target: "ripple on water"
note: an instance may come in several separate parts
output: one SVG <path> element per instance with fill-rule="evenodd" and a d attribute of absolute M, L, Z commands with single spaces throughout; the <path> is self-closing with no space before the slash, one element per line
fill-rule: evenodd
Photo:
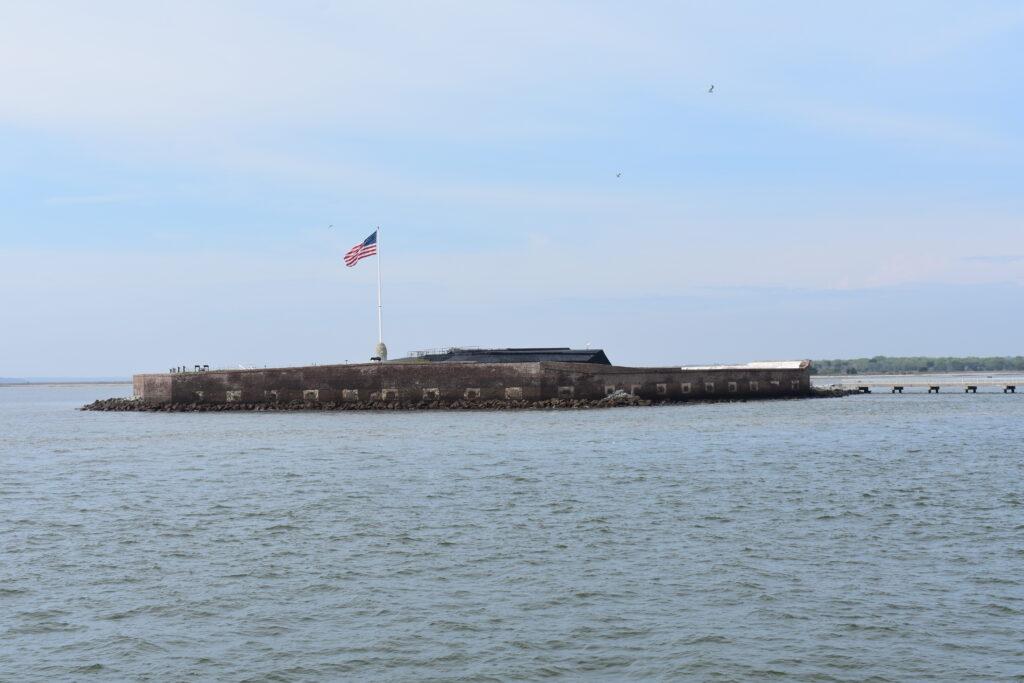
<path fill-rule="evenodd" d="M 840 400 L 543 413 L 415 414 L 106 415 L 71 410 L 97 397 L 93 388 L 0 390 L 0 552 L 0 668 L 10 680 L 86 679 L 369 680 L 645 679 L 846 681 L 1017 680 L 1024 668 L 1019 627 L 1024 606 L 1021 494 L 1024 454 L 1006 446 L 1024 442 L 1024 403 L 1018 396 L 900 397 L 898 402 L 876 395 Z"/>

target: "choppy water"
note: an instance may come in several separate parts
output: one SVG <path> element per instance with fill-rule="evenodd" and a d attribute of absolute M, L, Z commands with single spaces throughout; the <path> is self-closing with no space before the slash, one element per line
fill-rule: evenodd
<path fill-rule="evenodd" d="M 568 412 L 256 414 L 77 413 L 74 407 L 127 387 L 0 388 L 0 680 L 503 680 L 540 678 L 846 681 L 878 680 L 1021 680 L 1024 666 L 1024 395 L 874 395 L 835 399 Z"/>

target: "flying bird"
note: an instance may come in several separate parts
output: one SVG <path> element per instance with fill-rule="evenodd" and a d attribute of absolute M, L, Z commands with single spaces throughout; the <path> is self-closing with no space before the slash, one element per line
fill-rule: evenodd
<path fill-rule="evenodd" d="M 620 178 L 622 174 L 621 172 L 618 172 L 616 175 L 617 178 Z"/>
<path fill-rule="evenodd" d="M 714 87 L 716 87 L 712 84 L 709 88 L 707 92 L 709 93 L 713 93 L 714 91 Z"/>

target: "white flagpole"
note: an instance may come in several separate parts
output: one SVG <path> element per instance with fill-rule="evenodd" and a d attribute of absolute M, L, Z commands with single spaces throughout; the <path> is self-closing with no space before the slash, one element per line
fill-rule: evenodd
<path fill-rule="evenodd" d="M 381 253 L 381 248 L 380 229 L 378 225 L 376 229 L 377 239 L 377 260 L 378 308 L 378 340 L 381 345 L 383 343 L 382 324 L 382 311 L 381 278 L 381 269 L 380 265 Z"/>

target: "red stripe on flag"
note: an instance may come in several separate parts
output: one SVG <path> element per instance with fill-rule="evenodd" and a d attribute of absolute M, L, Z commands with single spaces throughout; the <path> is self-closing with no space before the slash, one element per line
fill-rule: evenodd
<path fill-rule="evenodd" d="M 370 256 L 376 255 L 377 251 L 376 244 L 365 246 L 361 243 L 352 248 L 345 254 L 344 259 L 346 266 L 351 267 L 355 265 L 361 260 Z"/>

